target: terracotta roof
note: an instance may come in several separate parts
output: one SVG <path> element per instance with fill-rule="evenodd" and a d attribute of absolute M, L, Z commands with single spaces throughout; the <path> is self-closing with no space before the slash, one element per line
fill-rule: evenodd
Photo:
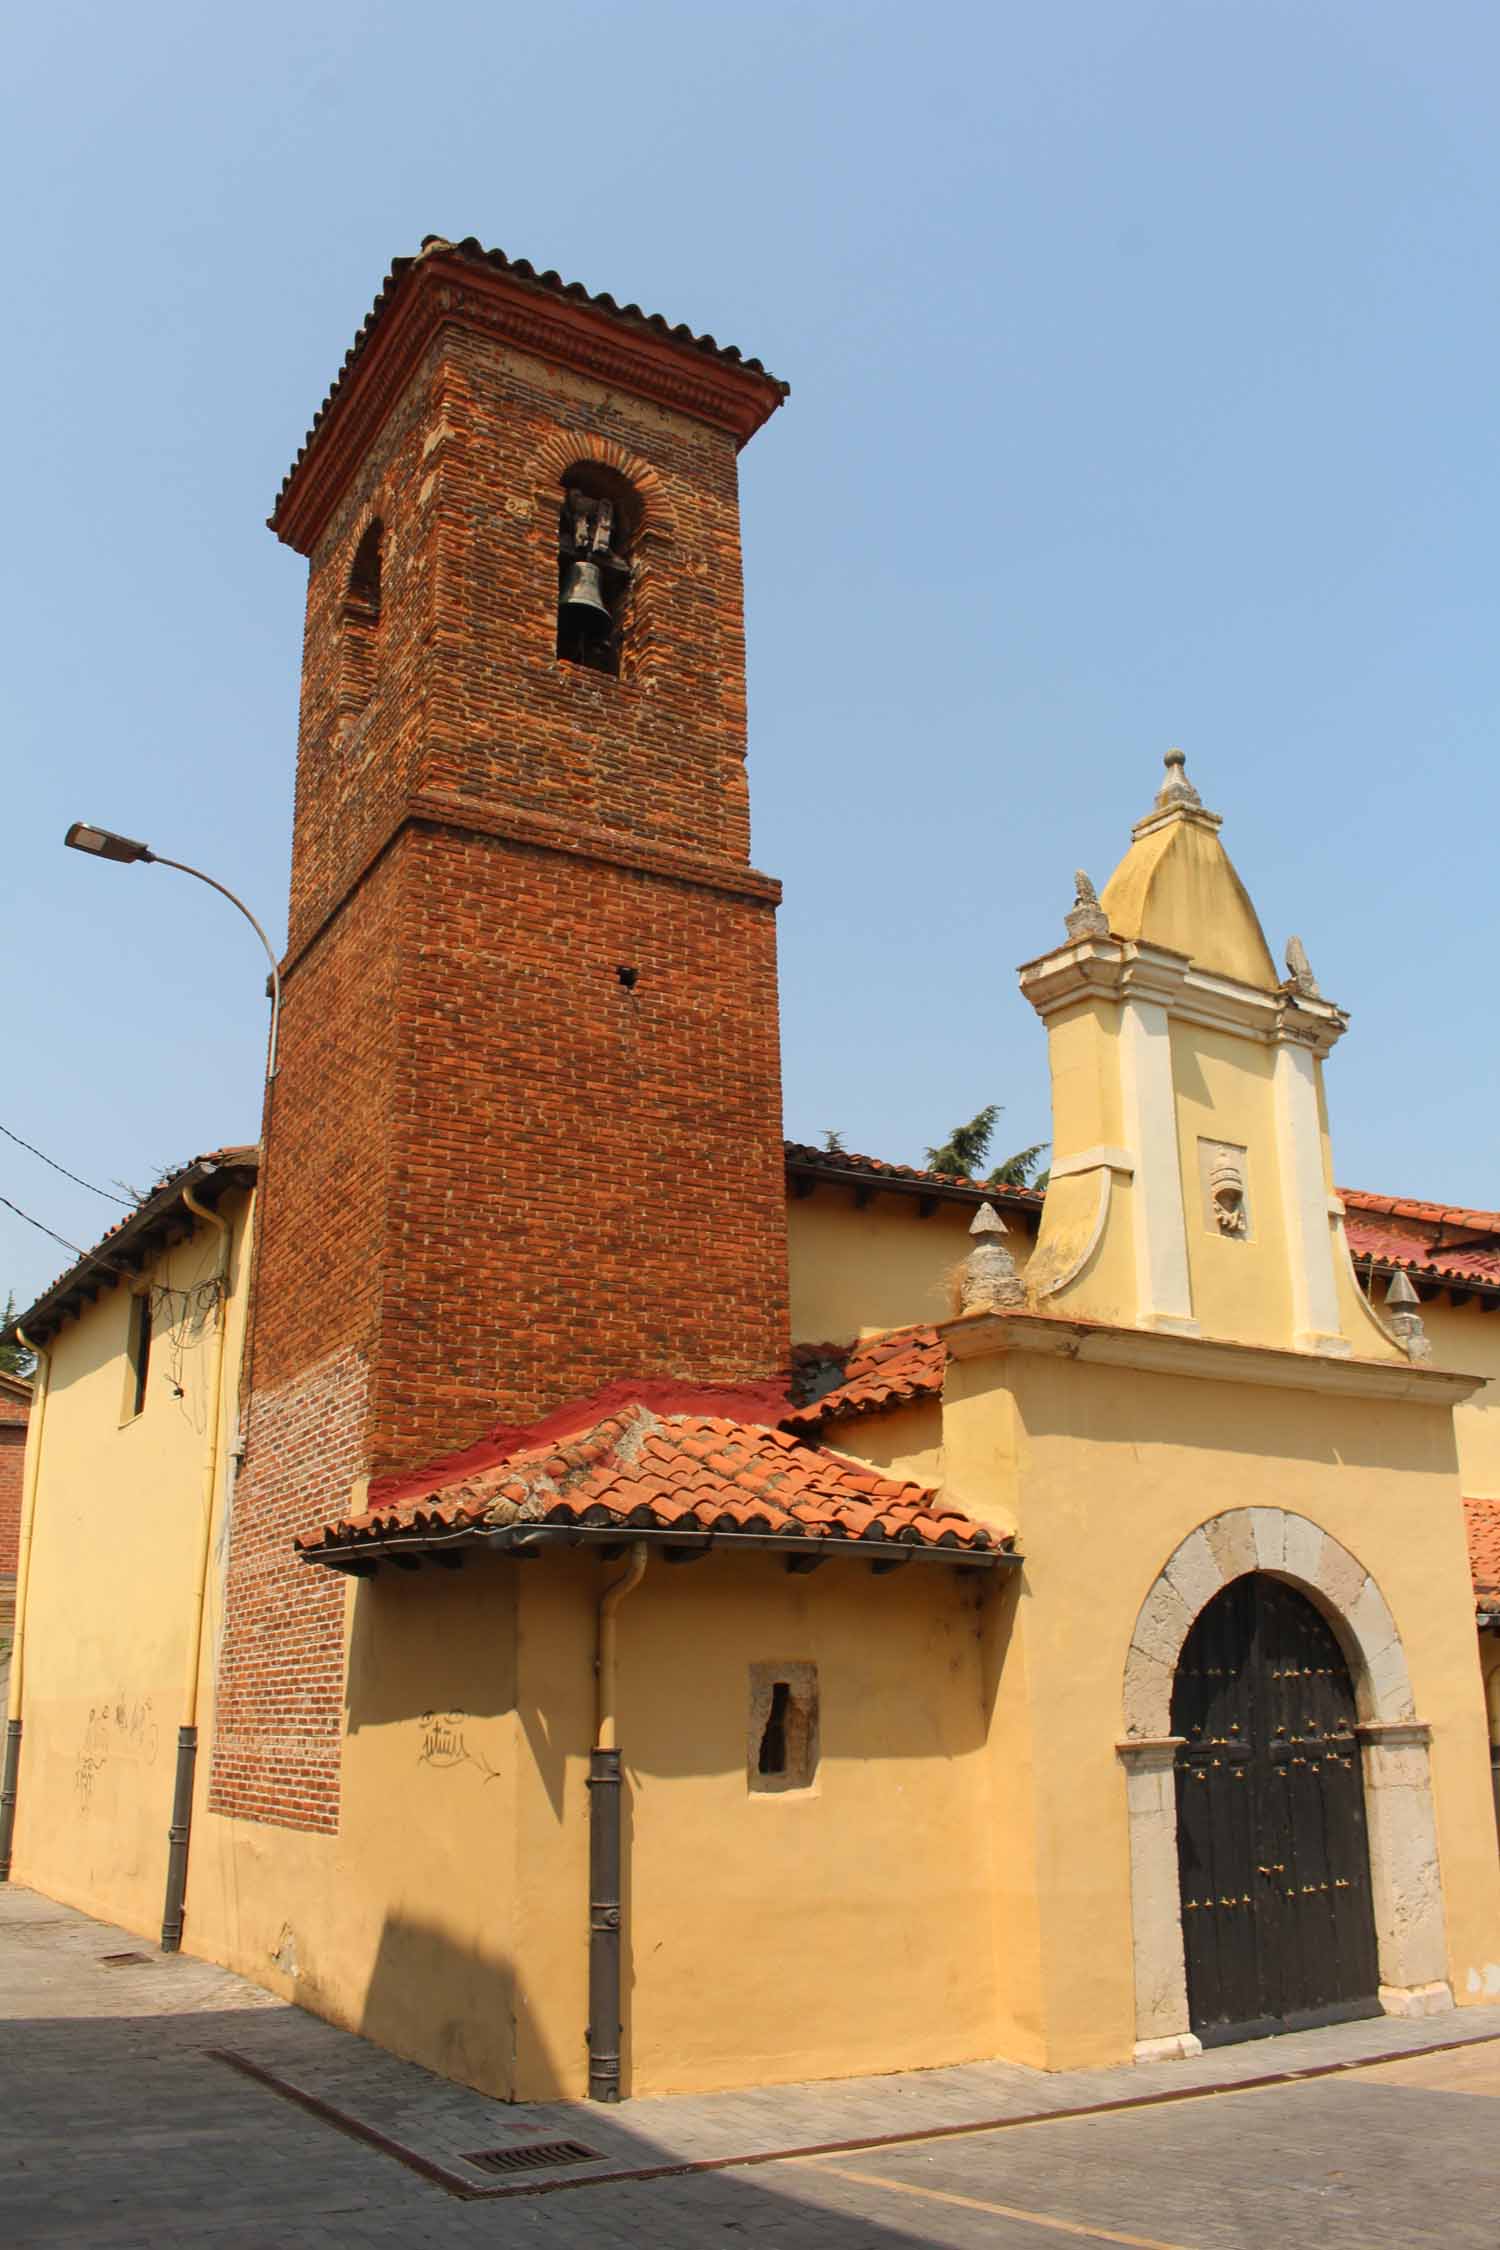
<path fill-rule="evenodd" d="M 788 1432 L 710 1415 L 658 1415 L 637 1402 L 568 1438 L 519 1449 L 506 1461 L 472 1476 L 329 1524 L 295 1542 L 305 1559 L 347 1567 L 369 1553 L 484 1533 L 512 1545 L 541 1530 L 677 1535 L 732 1547 L 736 1540 L 827 1543 L 876 1552 L 892 1547 L 996 1563 L 1010 1556 L 1013 1544 L 917 1483 L 885 1477 L 864 1465 L 802 1443 Z"/>
<path fill-rule="evenodd" d="M 1500 1499 L 1466 1499 L 1464 1505 L 1471 1566 L 1478 1608 L 1484 1614 L 1500 1615 Z"/>
<path fill-rule="evenodd" d="M 787 1171 L 805 1176 L 821 1175 L 833 1182 L 931 1193 L 977 1206 L 985 1201 L 1038 1213 L 1043 1203 L 1043 1189 L 989 1185 L 963 1175 L 944 1174 L 843 1151 L 832 1152 L 805 1144 L 786 1142 L 784 1148 Z"/>
<path fill-rule="evenodd" d="M 894 1408 L 925 1397 L 941 1397 L 948 1354 L 946 1347 L 932 1326 L 919 1326 L 858 1340 L 853 1345 L 798 1347 L 793 1392 L 802 1389 L 805 1401 L 782 1418 L 782 1428 L 809 1436 L 840 1417 Z"/>
<path fill-rule="evenodd" d="M 337 373 L 282 484 L 271 524 L 302 462 L 404 280 L 424 257 L 439 253 L 491 270 L 540 293 L 602 314 L 621 325 L 762 378 L 784 399 L 791 386 L 770 374 L 761 361 L 684 324 L 674 324 L 632 302 L 622 305 L 608 292 L 592 292 L 579 283 L 566 282 L 554 269 L 538 270 L 526 258 L 512 259 L 498 248 L 487 248 L 473 235 L 455 242 L 438 235 L 424 236 L 418 255 L 395 258 Z"/>
<path fill-rule="evenodd" d="M 0 1340 L 11 1341 L 22 1328 L 33 1343 L 51 1334 L 102 1289 L 133 1278 L 142 1261 L 160 1248 L 173 1227 L 192 1220 L 182 1203 L 183 1191 L 191 1189 L 199 1200 L 211 1205 L 227 1187 L 253 1185 L 258 1169 L 258 1148 L 237 1144 L 200 1155 L 162 1180 L 145 1200 L 110 1229 L 2 1332 Z"/>
<path fill-rule="evenodd" d="M 1388 1196 L 1345 1188 L 1338 1191 L 1347 1206 L 1374 1214 L 1412 1219 L 1420 1222 L 1500 1235 L 1500 1212 L 1453 1206 L 1410 1198 Z"/>
<path fill-rule="evenodd" d="M 1493 1215 L 1340 1190 L 1346 1209 L 1345 1230 L 1353 1256 L 1384 1268 L 1398 1267 L 1440 1283 L 1500 1288 L 1500 1220 Z M 1479 1221 L 1492 1222 L 1482 1229 Z"/>
<path fill-rule="evenodd" d="M 1354 1258 L 1383 1267 L 1401 1266 L 1440 1285 L 1500 1290 L 1500 1213 L 1340 1189 L 1347 1213 L 1346 1232 Z M 1039 1214 L 1045 1191 L 1002 1187 L 846 1152 L 831 1152 L 805 1144 L 785 1143 L 785 1165 L 795 1189 L 823 1180 L 859 1189 L 881 1189 L 958 1202 L 975 1209 L 988 1200 L 1001 1209 Z M 1474 1240 L 1443 1239 L 1465 1233 Z"/>

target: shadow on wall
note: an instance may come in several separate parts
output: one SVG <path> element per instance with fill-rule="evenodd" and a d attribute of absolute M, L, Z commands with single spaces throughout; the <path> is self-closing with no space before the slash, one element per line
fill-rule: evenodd
<path fill-rule="evenodd" d="M 524 2008 L 524 1995 L 512 1961 L 485 1953 L 481 1932 L 466 1944 L 432 1922 L 413 1916 L 393 1915 L 385 1919 L 358 2023 L 362 2035 L 399 2057 L 420 2056 L 425 2066 L 463 2085 L 508 2101 L 514 2084 L 518 2011 Z"/>

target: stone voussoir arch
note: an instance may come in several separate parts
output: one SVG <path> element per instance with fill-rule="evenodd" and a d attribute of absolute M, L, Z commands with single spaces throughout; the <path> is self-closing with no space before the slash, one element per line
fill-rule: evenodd
<path fill-rule="evenodd" d="M 1188 1632 L 1200 1611 L 1227 1585 L 1247 1573 L 1262 1572 L 1298 1586 L 1327 1617 L 1349 1660 L 1361 1721 L 1408 1722 L 1415 1716 L 1409 1670 L 1394 1618 L 1375 1579 L 1343 1544 L 1308 1518 L 1275 1508 L 1249 1507 L 1225 1511 L 1196 1528 L 1173 1551 L 1143 1602 L 1133 1630 L 1123 1679 L 1126 1738 L 1168 1736 L 1174 1674 Z"/>
<path fill-rule="evenodd" d="M 530 468 L 534 521 L 541 527 L 555 522 L 568 472 L 588 463 L 609 469 L 629 486 L 641 512 L 631 542 L 631 574 L 620 679 L 630 689 L 650 688 L 660 656 L 663 630 L 664 576 L 669 578 L 679 535 L 676 509 L 665 479 L 648 461 L 616 440 L 578 430 L 554 432 L 535 450 Z"/>
<path fill-rule="evenodd" d="M 539 498 L 554 502 L 560 498 L 562 481 L 568 471 L 588 462 L 610 469 L 630 486 L 641 506 L 641 522 L 636 534 L 636 541 L 675 540 L 678 530 L 676 511 L 664 478 L 646 460 L 619 442 L 585 431 L 560 431 L 549 436 L 533 455 L 532 482 Z"/>
<path fill-rule="evenodd" d="M 1201 2050 L 1190 2023 L 1179 1889 L 1175 1760 L 1180 1740 L 1171 1733 L 1171 1699 L 1177 1665 L 1192 1622 L 1224 1587 L 1251 1572 L 1277 1577 L 1305 1592 L 1329 1621 L 1349 1662 L 1357 1702 L 1382 2004 L 1392 2014 L 1427 2015 L 1453 2006 L 1429 1764 L 1430 1729 L 1416 1716 L 1406 1655 L 1392 1611 L 1374 1577 L 1339 1540 L 1306 1517 L 1277 1508 L 1247 1507 L 1225 1510 L 1188 1533 L 1166 1561 L 1142 1603 L 1132 1632 L 1123 1680 L 1125 1735 L 1116 1746 L 1126 1776 L 1138 2060 L 1188 2055 Z"/>

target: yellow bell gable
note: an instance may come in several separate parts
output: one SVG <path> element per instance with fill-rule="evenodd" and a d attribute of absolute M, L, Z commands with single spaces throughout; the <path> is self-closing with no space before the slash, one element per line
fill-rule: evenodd
<path fill-rule="evenodd" d="M 1202 968 L 1266 989 L 1279 983 L 1256 912 L 1219 838 L 1220 817 L 1204 811 L 1185 775 L 1183 754 L 1175 749 L 1167 754 L 1168 777 L 1152 813 L 1134 827 L 1134 842 L 1107 885 L 1100 901 L 1111 931 L 1118 936 L 1144 940 L 1186 955 Z"/>
<path fill-rule="evenodd" d="M 1021 986 L 1048 1026 L 1052 1081 L 1054 1161 L 1038 1243 L 1026 1276 L 1034 1310 L 1323 1355 L 1398 1359 L 1424 1347 L 1375 1315 L 1354 1277 L 1327 1142 L 1321 1065 L 1348 1021 L 1318 990 L 1299 940 L 1289 941 L 1287 975 L 1278 976 L 1252 903 L 1219 839 L 1220 816 L 1205 810 L 1177 749 L 1166 754 L 1167 779 L 1101 896 L 1081 874 L 1065 944 L 1021 969 Z"/>

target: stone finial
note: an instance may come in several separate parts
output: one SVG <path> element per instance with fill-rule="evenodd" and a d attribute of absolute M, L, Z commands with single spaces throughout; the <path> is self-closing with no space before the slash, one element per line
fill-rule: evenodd
<path fill-rule="evenodd" d="M 1095 887 L 1085 871 L 1079 869 L 1075 875 L 1075 899 L 1073 908 L 1064 919 L 1070 937 L 1076 939 L 1091 935 L 1108 935 L 1108 919 L 1099 901 Z"/>
<path fill-rule="evenodd" d="M 1179 807 L 1201 809 L 1201 798 L 1197 790 L 1187 779 L 1185 769 L 1186 762 L 1185 753 L 1179 748 L 1171 748 L 1163 755 L 1167 776 L 1155 799 L 1155 811 L 1162 812 Z"/>
<path fill-rule="evenodd" d="M 1320 989 L 1313 975 L 1305 948 L 1300 937 L 1293 935 L 1288 939 L 1284 957 L 1291 984 L 1300 996 L 1308 998 L 1321 998 Z"/>
<path fill-rule="evenodd" d="M 969 1230 L 975 1242 L 962 1270 L 960 1289 L 961 1308 L 965 1313 L 1013 1309 L 1025 1304 L 1025 1291 L 1013 1257 L 1002 1239 L 1008 1231 L 994 1206 L 986 1202 L 977 1212 Z"/>
<path fill-rule="evenodd" d="M 1432 1357 L 1432 1345 L 1425 1333 L 1424 1325 L 1418 1309 L 1419 1301 L 1418 1294 L 1407 1276 L 1399 1270 L 1392 1274 L 1386 1293 L 1385 1308 L 1388 1324 L 1412 1361 L 1426 1361 Z"/>

